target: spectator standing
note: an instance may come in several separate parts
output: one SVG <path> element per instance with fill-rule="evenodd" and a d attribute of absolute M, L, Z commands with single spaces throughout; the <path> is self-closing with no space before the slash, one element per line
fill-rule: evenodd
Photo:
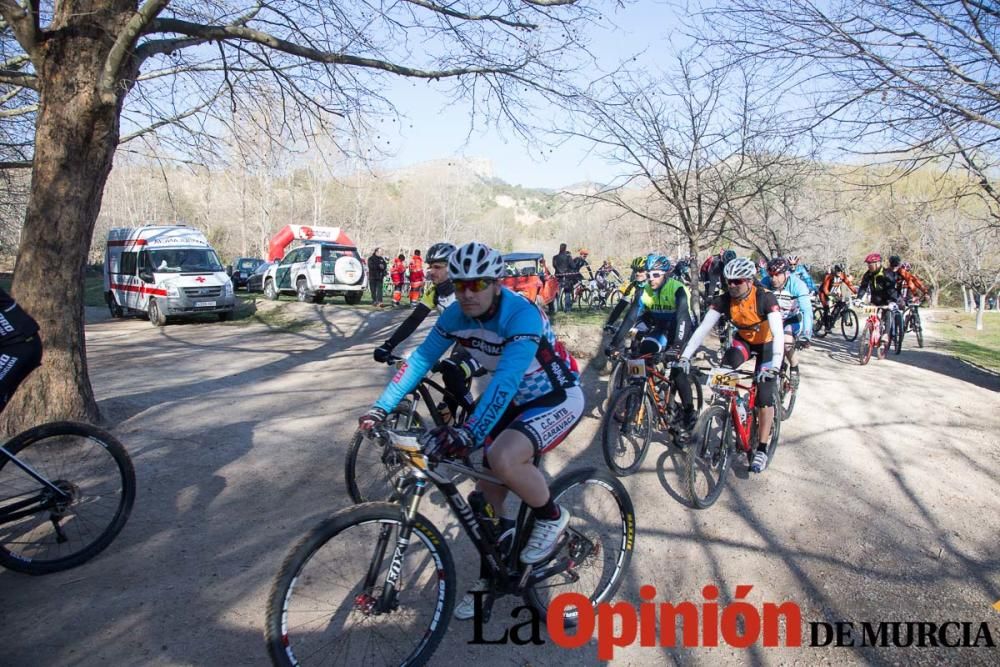
<path fill-rule="evenodd" d="M 369 286 L 372 297 L 373 305 L 379 308 L 384 307 L 383 298 L 383 283 L 387 270 L 387 262 L 380 254 L 380 248 L 376 247 L 367 261 L 369 277 Z"/>
<path fill-rule="evenodd" d="M 423 260 L 421 256 L 421 250 L 415 248 L 408 267 L 409 273 L 409 305 L 413 306 L 419 301 L 422 294 L 424 278 Z"/>
<path fill-rule="evenodd" d="M 567 243 L 562 243 L 557 254 L 553 257 L 552 264 L 552 268 L 559 283 L 560 287 L 560 295 L 558 301 L 558 307 L 566 312 L 570 311 L 572 304 L 572 285 L 571 278 L 575 271 L 573 264 L 574 260 L 571 254 L 567 249 Z"/>

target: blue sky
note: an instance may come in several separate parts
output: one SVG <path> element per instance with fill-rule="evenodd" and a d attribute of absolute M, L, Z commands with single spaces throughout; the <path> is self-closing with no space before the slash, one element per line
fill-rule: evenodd
<path fill-rule="evenodd" d="M 433 84 L 402 79 L 394 82 L 387 94 L 403 118 L 399 132 L 384 138 L 395 148 L 395 155 L 384 163 L 387 167 L 401 167 L 425 161 L 459 156 L 489 159 L 493 164 L 495 175 L 507 182 L 526 186 L 556 188 L 583 181 L 610 181 L 617 171 L 596 155 L 588 156 L 586 142 L 574 141 L 552 149 L 537 143 L 529 146 L 510 132 L 502 133 L 478 120 L 476 128 L 470 136 L 469 106 L 452 104 Z M 642 0 L 634 4 L 628 4 L 608 15 L 617 27 L 613 30 L 594 29 L 591 34 L 591 49 L 611 69 L 621 61 L 643 50 L 647 60 L 661 53 L 666 55 L 676 22 L 674 8 L 657 0 Z M 606 0 L 609 7 L 616 3 Z"/>

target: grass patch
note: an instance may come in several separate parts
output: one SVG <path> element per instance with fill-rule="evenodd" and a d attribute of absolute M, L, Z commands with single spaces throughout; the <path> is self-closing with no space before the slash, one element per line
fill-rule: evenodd
<path fill-rule="evenodd" d="M 943 347 L 955 356 L 966 361 L 1000 372 L 1000 312 L 992 311 L 984 312 L 984 329 L 980 332 L 975 329 L 976 314 L 956 309 L 940 309 L 934 311 L 931 326 L 934 332 L 944 338 Z"/>
<path fill-rule="evenodd" d="M 104 297 L 103 280 L 103 276 L 99 274 L 93 275 L 88 273 L 85 278 L 84 287 L 84 305 L 91 306 L 105 307 L 106 303 Z M 11 288 L 12 279 L 9 277 L 0 278 L 0 287 L 9 293 Z"/>
<path fill-rule="evenodd" d="M 599 329 L 604 325 L 610 313 L 610 309 L 586 310 L 574 309 L 568 313 L 557 311 L 554 315 L 550 315 L 550 319 L 555 327 L 562 325 L 591 326 L 595 326 Z"/>
<path fill-rule="evenodd" d="M 277 304 L 270 307 L 258 309 L 256 304 L 261 300 L 258 294 L 257 298 L 238 295 L 236 301 L 236 306 L 232 320 L 220 324 L 227 326 L 247 326 L 253 324 L 262 324 L 273 330 L 288 333 L 296 333 L 308 328 L 316 323 L 315 319 L 299 317 Z"/>

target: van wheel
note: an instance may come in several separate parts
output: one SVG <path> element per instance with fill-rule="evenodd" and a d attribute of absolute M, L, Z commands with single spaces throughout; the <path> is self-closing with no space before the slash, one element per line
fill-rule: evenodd
<path fill-rule="evenodd" d="M 307 293 L 307 284 L 305 278 L 299 278 L 296 283 L 296 287 L 297 299 L 300 302 L 309 302 L 309 297 Z"/>
<path fill-rule="evenodd" d="M 228 311 L 224 312 L 219 312 L 218 317 L 220 322 L 226 322 L 231 320 L 233 316 L 233 311 Z"/>
<path fill-rule="evenodd" d="M 346 304 L 351 305 L 356 305 L 361 302 L 362 294 L 361 290 L 356 292 L 349 292 L 345 293 L 345 300 Z"/>
<path fill-rule="evenodd" d="M 116 302 L 112 293 L 108 292 L 106 295 L 106 299 L 108 304 L 111 317 L 116 319 L 124 317 L 124 309 Z"/>
<path fill-rule="evenodd" d="M 148 307 L 148 314 L 149 320 L 154 327 L 162 327 L 167 323 L 167 319 L 157 303 L 156 299 L 150 299 Z"/>
<path fill-rule="evenodd" d="M 277 300 L 279 295 L 274 283 L 273 279 L 268 279 L 265 283 L 263 290 L 265 298 L 269 300 Z"/>

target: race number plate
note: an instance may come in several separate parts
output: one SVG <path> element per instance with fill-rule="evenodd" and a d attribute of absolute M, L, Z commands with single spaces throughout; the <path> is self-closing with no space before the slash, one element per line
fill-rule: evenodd
<path fill-rule="evenodd" d="M 722 373 L 710 375 L 710 386 L 727 387 L 736 387 L 738 382 L 738 376 Z"/>
<path fill-rule="evenodd" d="M 637 360 L 631 359 L 627 360 L 629 376 L 632 377 L 645 377 L 646 373 L 645 360 Z"/>
<path fill-rule="evenodd" d="M 215 307 L 218 303 L 215 301 L 199 301 L 195 303 L 195 307 Z"/>

